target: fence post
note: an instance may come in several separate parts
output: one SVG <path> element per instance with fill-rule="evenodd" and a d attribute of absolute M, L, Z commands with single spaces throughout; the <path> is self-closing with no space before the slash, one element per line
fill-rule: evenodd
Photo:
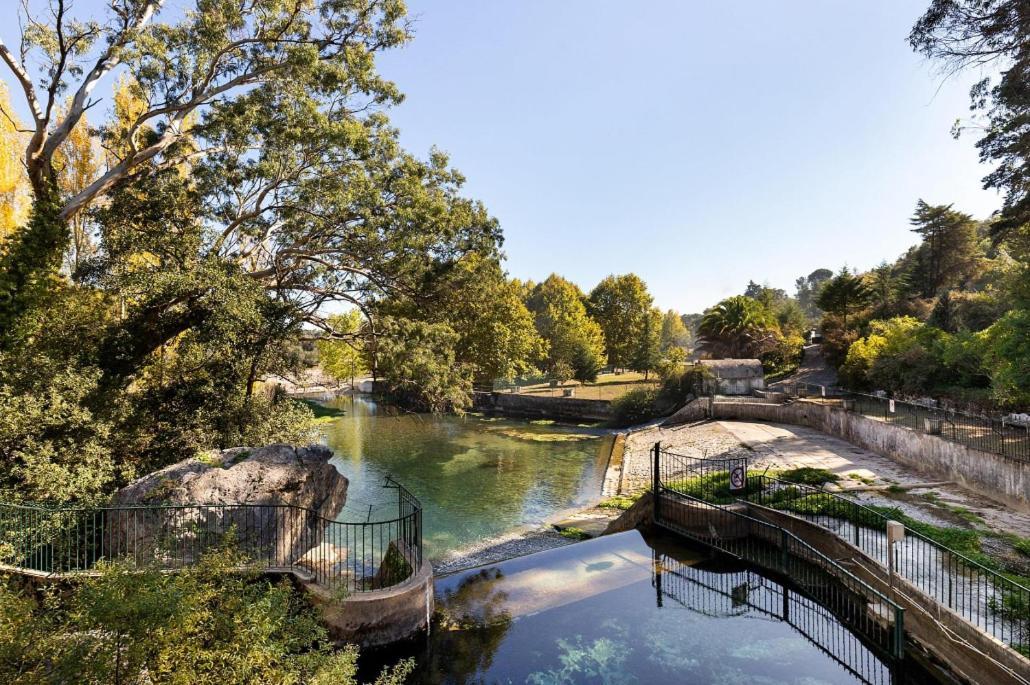
<path fill-rule="evenodd" d="M 894 616 L 893 649 L 895 658 L 899 660 L 904 659 L 904 609 L 900 607 L 896 607 L 894 611 Z"/>
<path fill-rule="evenodd" d="M 661 484 L 660 471 L 660 455 L 661 453 L 660 440 L 653 445 L 652 482 L 653 514 L 653 520 L 657 523 L 660 518 L 660 488 Z"/>

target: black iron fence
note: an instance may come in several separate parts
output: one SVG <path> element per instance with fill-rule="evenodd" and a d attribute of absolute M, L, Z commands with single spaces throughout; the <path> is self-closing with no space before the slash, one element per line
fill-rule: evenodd
<path fill-rule="evenodd" d="M 780 573 L 811 596 L 828 605 L 858 608 L 841 616 L 841 620 L 853 630 L 867 636 L 898 659 L 904 654 L 904 610 L 891 599 L 786 529 L 750 516 L 725 504 L 724 499 L 736 499 L 749 489 L 748 479 L 738 482 L 736 474 L 746 474 L 746 459 L 699 459 L 664 451 L 656 444 L 654 449 L 653 476 L 655 522 L 669 530 L 746 561 Z M 840 593 L 846 593 L 849 601 L 842 603 Z"/>
<path fill-rule="evenodd" d="M 196 563 L 205 553 L 230 543 L 247 560 L 246 567 L 259 571 L 290 571 L 321 584 L 332 591 L 361 592 L 385 588 L 404 582 L 419 571 L 423 562 L 422 537 L 422 508 L 416 497 L 389 478 L 383 486 L 397 492 L 396 512 L 372 521 L 351 522 L 326 519 L 313 510 L 287 504 L 229 504 L 191 505 L 154 504 L 90 508 L 0 503 L 0 569 L 33 575 L 57 577 L 96 572 L 100 562 L 121 562 L 163 570 L 178 570 Z"/>
<path fill-rule="evenodd" d="M 905 427 L 962 444 L 972 449 L 990 452 L 1025 461 L 1030 461 L 1030 426 L 1012 424 L 1001 418 L 973 414 L 945 408 L 926 406 L 916 403 L 860 393 L 848 392 L 842 396 L 847 409 L 861 414 L 870 418 Z"/>
<path fill-rule="evenodd" d="M 790 625 L 807 640 L 862 682 L 870 685 L 899 682 L 899 663 L 893 657 L 848 628 L 837 616 L 842 613 L 846 615 L 856 612 L 858 608 L 852 606 L 836 607 L 827 606 L 805 595 L 749 569 L 727 572 L 716 572 L 689 565 L 655 551 L 653 582 L 659 606 L 667 606 L 667 600 L 704 615 L 722 617 L 752 615 L 781 621 Z M 838 593 L 836 599 L 841 602 L 851 602 L 847 593 Z"/>
<path fill-rule="evenodd" d="M 914 585 L 925 595 L 958 614 L 973 625 L 1025 654 L 1030 654 L 1030 589 L 1020 581 L 942 545 L 917 531 L 908 528 L 902 541 L 889 546 L 886 533 L 889 517 L 876 509 L 863 505 L 842 495 L 811 486 L 793 483 L 764 475 L 751 477 L 747 499 L 757 504 L 789 512 L 827 529 L 856 546 L 886 569 L 892 563 L 896 573 Z"/>

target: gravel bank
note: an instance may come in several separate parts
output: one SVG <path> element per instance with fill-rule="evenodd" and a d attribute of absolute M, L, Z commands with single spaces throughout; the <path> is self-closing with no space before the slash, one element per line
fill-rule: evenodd
<path fill-rule="evenodd" d="M 751 451 L 727 430 L 715 422 L 706 421 L 669 427 L 649 426 L 628 433 L 623 460 L 621 494 L 632 494 L 643 490 L 650 486 L 652 449 L 655 442 L 660 441 L 665 449 L 688 456 L 701 458 L 720 456 L 729 457 L 750 455 Z"/>

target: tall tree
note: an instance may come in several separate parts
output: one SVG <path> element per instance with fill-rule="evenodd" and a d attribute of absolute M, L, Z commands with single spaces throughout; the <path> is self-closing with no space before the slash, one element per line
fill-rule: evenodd
<path fill-rule="evenodd" d="M 593 381 L 604 362 L 604 338 L 600 326 L 588 315 L 583 294 L 576 285 L 552 273 L 550 277 L 535 287 L 526 304 L 534 315 L 537 329 L 548 345 L 546 368 L 551 371 L 560 362 L 572 367 L 576 380 Z"/>
<path fill-rule="evenodd" d="M 661 348 L 664 353 L 673 348 L 686 348 L 690 346 L 691 342 L 691 336 L 690 332 L 684 324 L 682 317 L 678 312 L 670 309 L 663 314 L 661 332 Z"/>
<path fill-rule="evenodd" d="M 23 156 L 34 196 L 34 213 L 0 263 L 0 330 L 8 332 L 44 290 L 70 241 L 69 219 L 101 195 L 114 205 L 112 194 L 120 187 L 144 189 L 164 173 L 189 165 L 191 191 L 203 199 L 203 257 L 244 273 L 278 298 L 292 302 L 298 316 L 320 326 L 316 312 L 323 301 L 340 300 L 364 308 L 371 292 L 390 286 L 415 258 L 435 249 L 423 237 L 434 233 L 443 240 L 435 254 L 447 260 L 468 236 L 452 222 L 475 224 L 487 234 L 497 231 L 471 202 L 459 209 L 452 191 L 463 182 L 436 152 L 426 164 L 401 151 L 382 111 L 401 98 L 397 88 L 375 72 L 375 54 L 408 40 L 401 0 L 283 2 L 274 0 L 213 7 L 205 0 L 196 9 L 157 22 L 161 0 L 121 0 L 111 4 L 107 16 L 76 20 L 66 0 L 47 0 L 48 12 L 26 22 L 22 49 L 17 54 L 0 43 L 0 58 L 11 71 L 32 117 Z M 111 160 L 80 192 L 61 192 L 54 158 L 90 108 L 100 100 L 104 76 L 122 69 L 135 91 L 132 122 L 100 127 Z M 137 368 L 140 359 L 205 315 L 198 307 L 206 298 L 202 287 L 143 302 L 117 334 L 122 371 Z M 63 93 L 71 94 L 66 112 L 57 106 Z"/>
<path fill-rule="evenodd" d="M 983 73 L 1000 75 L 983 77 L 970 89 L 971 111 L 985 119 L 972 128 L 984 132 L 977 142 L 981 161 L 992 165 L 992 171 L 983 179 L 985 188 L 994 188 L 1005 194 L 1000 219 L 991 226 L 997 238 L 1030 224 L 1030 128 L 1025 124 L 1030 115 L 1030 24 L 1026 2 L 1022 0 L 931 0 L 927 10 L 914 25 L 909 35 L 909 41 L 914 50 L 941 63 L 949 74 L 969 67 Z M 958 136 L 963 127 L 956 125 L 954 131 Z"/>
<path fill-rule="evenodd" d="M 699 327 L 700 348 L 716 358 L 757 358 L 775 346 L 778 338 L 776 323 L 768 309 L 755 299 L 744 296 L 734 296 L 724 300 L 705 312 Z"/>
<path fill-rule="evenodd" d="M 632 370 L 644 373 L 646 381 L 651 372 L 657 370 L 662 358 L 661 338 L 662 320 L 662 312 L 656 308 L 652 308 L 645 316 L 644 322 L 636 341 L 634 351 L 629 365 Z"/>
<path fill-rule="evenodd" d="M 910 223 L 914 226 L 913 231 L 921 236 L 922 242 L 917 253 L 917 278 L 920 283 L 922 297 L 935 297 L 943 287 L 958 285 L 969 276 L 977 251 L 976 224 L 970 215 L 953 210 L 952 205 L 940 205 L 932 206 L 920 199 Z"/>
<path fill-rule="evenodd" d="M 816 302 L 820 309 L 827 312 L 842 317 L 843 327 L 846 332 L 848 316 L 868 306 L 872 295 L 863 278 L 859 275 L 852 273 L 847 267 L 843 267 L 840 272 L 826 283 L 821 290 Z"/>
<path fill-rule="evenodd" d="M 629 367 L 638 347 L 639 339 L 648 323 L 653 301 L 643 280 L 633 273 L 619 276 L 611 275 L 602 280 L 590 294 L 588 302 L 590 314 L 600 325 L 603 332 L 609 363 L 616 367 Z"/>
<path fill-rule="evenodd" d="M 819 292 L 826 281 L 833 277 L 833 273 L 830 269 L 821 268 L 815 270 L 808 275 L 797 278 L 795 282 L 796 290 L 795 297 L 807 316 L 815 321 L 821 314 L 816 303 Z"/>

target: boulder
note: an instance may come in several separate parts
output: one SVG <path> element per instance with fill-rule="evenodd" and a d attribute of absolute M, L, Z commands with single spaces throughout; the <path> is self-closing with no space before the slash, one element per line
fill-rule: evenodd
<path fill-rule="evenodd" d="M 287 567 L 323 542 L 328 521 L 333 521 L 345 505 L 348 482 L 329 462 L 333 452 L 324 446 L 295 447 L 279 444 L 258 448 L 236 448 L 213 452 L 175 464 L 143 477 L 118 491 L 112 503 L 120 509 L 108 513 L 105 528 L 108 556 L 131 556 L 138 562 L 155 562 L 166 567 L 191 563 L 205 550 L 232 536 L 241 550 L 259 566 Z"/>

